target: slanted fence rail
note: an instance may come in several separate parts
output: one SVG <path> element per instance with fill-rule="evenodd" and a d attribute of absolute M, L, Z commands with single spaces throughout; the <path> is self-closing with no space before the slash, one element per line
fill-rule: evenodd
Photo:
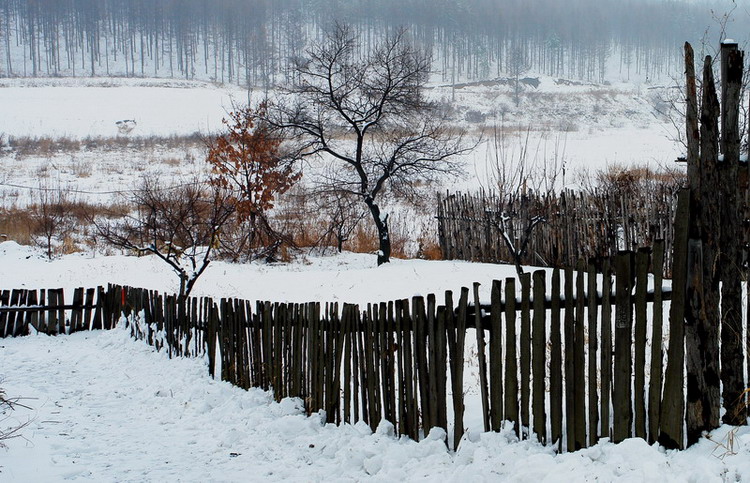
<path fill-rule="evenodd" d="M 457 448 L 465 431 L 466 407 L 481 407 L 480 419 L 486 431 L 497 431 L 508 420 L 521 438 L 534 438 L 565 451 L 591 446 L 604 436 L 619 441 L 634 435 L 654 442 L 663 434 L 682 447 L 683 382 L 665 373 L 664 336 L 669 334 L 662 307 L 672 293 L 662 288 L 663 242 L 650 251 L 622 252 L 613 258 L 579 263 L 575 269 L 538 271 L 513 279 L 492 281 L 490 299 L 481 299 L 479 283 L 456 294 L 448 291 L 439 299 L 435 295 L 362 305 L 343 304 L 252 302 L 238 299 L 180 298 L 143 289 L 113 286 L 98 290 L 98 302 L 87 309 L 100 312 L 101 328 L 108 328 L 123 314 L 132 335 L 174 356 L 206 356 L 210 374 L 244 388 L 257 387 L 273 390 L 276 398 L 300 397 L 309 413 L 324 410 L 328 423 L 366 422 L 374 429 L 385 419 L 394 424 L 396 433 L 420 440 L 430 428 L 439 427 L 452 436 L 447 446 Z M 6 323 L 39 312 L 6 307 L 0 314 Z M 71 315 L 86 309 L 74 304 Z M 479 404 L 466 404 L 469 398 L 479 398 Z M 668 363 L 682 366 L 684 362 L 670 359 Z M 680 390 L 663 391 L 670 384 Z M 82 326 L 99 328 L 94 322 Z M 64 327 L 79 326 L 66 321 Z M 674 410 L 680 416 L 668 418 Z"/>

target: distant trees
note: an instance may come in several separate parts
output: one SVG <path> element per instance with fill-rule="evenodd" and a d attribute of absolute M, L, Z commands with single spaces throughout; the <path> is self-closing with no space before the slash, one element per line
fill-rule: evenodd
<path fill-rule="evenodd" d="M 366 205 L 378 233 L 378 265 L 390 261 L 391 249 L 388 214 L 381 210 L 381 201 L 386 191 L 409 192 L 416 183 L 459 170 L 452 158 L 466 150 L 461 132 L 446 126 L 433 104 L 425 100 L 423 90 L 431 64 L 429 54 L 411 45 L 402 29 L 374 45 L 369 55 L 361 56 L 359 43 L 351 27 L 337 24 L 324 40 L 309 49 L 306 57 L 296 64 L 297 80 L 269 110 L 266 120 L 296 144 L 296 152 L 300 158 L 318 158 L 333 167 L 321 170 L 318 184 L 331 190 L 355 195 Z"/>
<path fill-rule="evenodd" d="M 363 41 L 359 48 L 364 52 L 401 26 L 413 31 L 414 41 L 433 54 L 434 67 L 446 81 L 500 76 L 516 46 L 523 47 L 532 70 L 554 76 L 600 80 L 602 70 L 611 58 L 619 59 L 622 75 L 640 74 L 646 76 L 669 73 L 681 65 L 678 46 L 686 39 L 697 42 L 712 23 L 713 4 L 683 1 L 637 0 L 630 2 L 587 0 L 564 2 L 557 0 L 471 0 L 457 1 L 392 0 L 339 2 L 295 0 L 179 0 L 86 0 L 47 2 L 35 0 L 7 0 L 0 3 L 0 76 L 114 75 L 195 78 L 242 85 L 268 86 L 289 81 L 294 71 L 294 62 L 310 41 L 317 41 L 333 20 L 349 21 Z M 742 41 L 743 31 L 726 33 Z"/>

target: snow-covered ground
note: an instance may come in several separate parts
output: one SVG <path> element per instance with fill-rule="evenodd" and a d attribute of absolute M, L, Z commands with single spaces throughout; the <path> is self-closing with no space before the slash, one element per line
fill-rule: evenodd
<path fill-rule="evenodd" d="M 0 450 L 0 481 L 28 482 L 49 481 L 346 481 L 372 479 L 379 481 L 695 481 L 740 481 L 750 478 L 750 429 L 722 427 L 686 452 L 668 451 L 635 438 L 616 445 L 604 441 L 594 447 L 571 454 L 556 455 L 552 449 L 531 441 L 516 442 L 512 432 L 480 433 L 481 421 L 467 420 L 470 432 L 456 453 L 447 451 L 438 432 L 420 443 L 394 437 L 386 423 L 374 434 L 364 425 L 338 427 L 323 424 L 319 416 L 305 417 L 298 400 L 288 399 L 276 404 L 270 394 L 255 389 L 247 391 L 208 378 L 205 359 L 169 359 L 141 342 L 133 341 L 122 328 L 107 332 L 98 331 L 57 337 L 35 336 L 0 341 L 0 386 L 27 407 L 5 415 L 2 426 L 27 423 L 21 437 L 7 442 L 9 448 Z M 513 274 L 511 267 L 455 262 L 396 261 L 387 267 L 375 268 L 373 256 L 351 255 L 316 258 L 283 267 L 213 264 L 195 288 L 201 294 L 289 300 L 337 300 L 361 303 L 452 289 L 478 281 L 488 288 L 490 280 Z M 0 287 L 72 287 L 109 281 L 165 289 L 174 287 L 173 275 L 152 258 L 67 256 L 49 263 L 32 250 L 7 242 L 0 244 Z"/>
<path fill-rule="evenodd" d="M 162 79 L 91 78 L 64 78 L 42 79 L 0 79 L 0 103 L 3 107 L 4 114 L 0 120 L 0 132 L 8 136 L 55 137 L 62 136 L 76 138 L 118 136 L 116 122 L 122 120 L 135 120 L 137 124 L 131 136 L 170 136 L 176 134 L 206 133 L 220 129 L 222 118 L 234 103 L 247 103 L 247 92 L 235 86 L 218 87 L 204 82 L 184 82 Z"/>

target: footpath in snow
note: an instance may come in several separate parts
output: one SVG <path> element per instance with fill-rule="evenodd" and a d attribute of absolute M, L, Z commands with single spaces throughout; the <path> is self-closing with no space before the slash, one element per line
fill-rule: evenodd
<path fill-rule="evenodd" d="M 4 415 L 3 426 L 28 422 L 21 438 L 10 440 L 6 449 L 0 450 L 0 481 L 48 482 L 72 480 L 104 482 L 115 481 L 346 481 L 372 479 L 380 481 L 428 480 L 439 481 L 738 481 L 750 478 L 750 430 L 743 428 L 734 434 L 733 452 L 717 443 L 727 443 L 729 428 L 723 427 L 698 445 L 684 452 L 667 451 L 635 438 L 618 445 L 605 443 L 571 454 L 555 455 L 553 450 L 530 441 L 517 442 L 512 433 L 470 433 L 456 454 L 447 451 L 439 433 L 418 443 L 394 437 L 387 422 L 374 435 L 365 424 L 337 426 L 323 424 L 319 415 L 304 416 L 300 400 L 288 399 L 276 404 L 270 394 L 256 389 L 246 391 L 209 378 L 204 359 L 170 359 L 145 344 L 131 339 L 127 330 L 120 328 L 57 337 L 35 336 L 0 340 L 0 379 L 9 396 L 22 396 L 29 407 Z"/>

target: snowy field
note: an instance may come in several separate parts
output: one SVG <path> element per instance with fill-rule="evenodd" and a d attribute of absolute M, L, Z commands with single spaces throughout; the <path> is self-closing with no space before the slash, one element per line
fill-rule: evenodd
<path fill-rule="evenodd" d="M 0 117 L 0 203 L 4 206 L 24 206 L 40 186 L 81 192 L 79 198 L 106 204 L 113 191 L 135 187 L 143 176 L 184 177 L 206 169 L 204 149 L 158 146 L 138 151 L 129 148 L 113 149 L 104 145 L 22 155 L 6 146 L 9 137 L 93 139 L 139 139 L 197 135 L 204 138 L 222 129 L 222 119 L 233 105 L 262 99 L 266 94 L 260 90 L 249 92 L 235 86 L 163 79 L 58 78 L 54 79 L 0 79 L 0 101 L 4 115 Z M 497 187 L 496 167 L 501 163 L 510 169 L 523 159 L 538 176 L 543 164 L 554 162 L 558 188 L 579 186 L 582 175 L 615 166 L 673 167 L 683 148 L 673 140 L 678 136 L 671 122 L 661 114 L 662 98 L 671 94 L 667 87 L 620 84 L 610 86 L 558 84 L 556 79 L 541 76 L 538 88 L 526 87 L 516 107 L 509 86 L 487 83 L 455 89 L 436 84 L 428 90 L 428 96 L 448 107 L 452 121 L 466 128 L 473 139 L 482 139 L 474 151 L 463 158 L 465 175 L 459 179 L 446 179 L 443 187 L 435 185 L 435 192 L 445 188 L 467 190 Z M 120 135 L 115 122 L 128 119 L 138 122 L 131 133 Z M 503 144 L 504 159 L 497 161 L 494 145 Z M 497 126 L 502 137 L 496 141 L 493 132 Z"/>
<path fill-rule="evenodd" d="M 438 432 L 420 443 L 394 437 L 387 423 L 374 434 L 364 425 L 337 427 L 323 424 L 319 416 L 305 417 L 300 400 L 288 399 L 276 404 L 270 394 L 256 389 L 246 391 L 208 378 L 205 359 L 171 360 L 141 342 L 133 341 L 122 328 L 107 332 L 91 332 L 58 337 L 34 336 L 0 341 L 0 380 L 8 395 L 22 397 L 24 406 L 2 420 L 4 427 L 27 422 L 21 437 L 8 441 L 8 448 L 0 450 L 0 481 L 28 482 L 51 481 L 349 481 L 358 480 L 395 481 L 672 481 L 679 482 L 742 481 L 750 478 L 750 430 L 722 427 L 685 452 L 666 451 L 636 438 L 617 445 L 604 441 L 594 447 L 571 454 L 556 455 L 552 449 L 531 441 L 517 442 L 511 432 L 481 433 L 481 421 L 467 420 L 469 433 L 456 453 L 447 451 Z M 214 263 L 195 288 L 198 294 L 301 301 L 314 299 L 363 302 L 452 290 L 477 280 L 488 288 L 492 279 L 512 275 L 512 267 L 454 262 L 395 261 L 388 267 L 375 268 L 373 256 L 346 254 L 277 267 L 239 267 Z M 170 290 L 175 277 L 151 258 L 67 256 L 49 263 L 33 250 L 8 242 L 0 244 L 1 287 L 73 287 L 110 281 Z"/>
<path fill-rule="evenodd" d="M 69 78 L 43 79 L 0 79 L 0 103 L 5 113 L 0 122 L 0 132 L 10 136 L 55 137 L 63 136 L 77 138 L 118 136 L 116 121 L 123 120 L 135 120 L 138 124 L 132 135 L 137 136 L 165 136 L 215 131 L 221 128 L 221 121 L 234 102 L 243 103 L 247 101 L 247 92 L 233 85 L 219 88 L 211 84 L 199 82 L 185 82 L 162 79 L 101 78 L 97 79 Z"/>

